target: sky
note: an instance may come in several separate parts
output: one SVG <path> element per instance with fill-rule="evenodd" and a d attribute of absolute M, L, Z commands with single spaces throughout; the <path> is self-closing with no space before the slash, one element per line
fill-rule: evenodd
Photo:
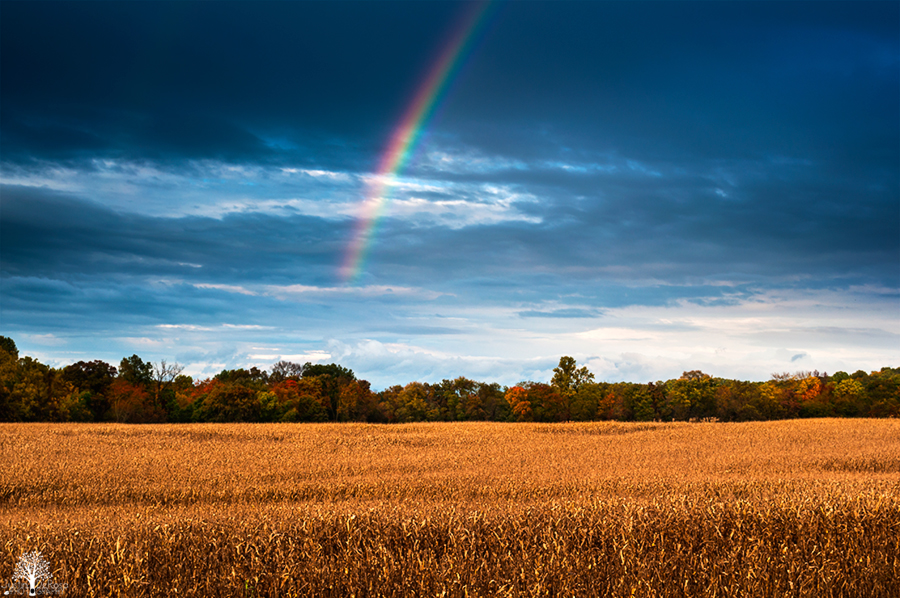
<path fill-rule="evenodd" d="M 900 363 L 900 2 L 578 2 L 537 0 L 524 2 L 1 2 L 0 12 L 0 330 L 25 353 L 56 367 L 82 360 L 118 361 L 135 353 L 147 361 L 177 361 L 192 376 L 206 378 L 228 367 L 270 367 L 277 361 L 340 363 L 378 388 L 466 376 L 488 382 L 548 381 L 561 356 L 572 355 L 601 381 L 664 381 L 696 368 L 717 377 L 762 381 L 779 372 L 875 370 Z"/>

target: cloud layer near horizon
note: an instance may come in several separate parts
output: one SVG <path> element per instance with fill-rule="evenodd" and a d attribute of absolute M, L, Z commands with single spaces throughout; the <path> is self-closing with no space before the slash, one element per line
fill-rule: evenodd
<path fill-rule="evenodd" d="M 878 368 L 900 359 L 900 39 L 896 3 L 511 3 L 500 5 L 440 106 L 409 166 L 393 183 L 390 203 L 357 286 L 342 285 L 338 273 L 378 157 L 406 104 L 464 7 L 454 3 L 299 3 L 159 3 L 63 3 L 49 12 L 25 3 L 4 3 L 0 59 L 0 165 L 1 333 L 13 337 L 24 351 L 57 365 L 94 357 L 116 362 L 126 354 L 180 361 L 195 375 L 283 360 L 338 360 L 378 386 L 463 375 L 503 383 L 546 378 L 561 354 L 574 355 L 603 379 L 653 380 L 700 368 L 715 375 L 761 380 L 777 370 Z"/>

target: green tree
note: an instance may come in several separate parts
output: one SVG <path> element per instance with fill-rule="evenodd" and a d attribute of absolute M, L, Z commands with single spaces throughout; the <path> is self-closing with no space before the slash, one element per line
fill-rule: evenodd
<path fill-rule="evenodd" d="M 76 421 L 101 421 L 107 418 L 110 407 L 108 393 L 110 386 L 115 379 L 117 372 L 115 367 L 100 360 L 88 361 L 80 361 L 63 368 L 60 376 L 61 382 L 71 384 L 84 401 L 84 407 L 90 412 L 90 416 L 87 420 L 83 419 L 84 415 L 79 412 Z"/>
<path fill-rule="evenodd" d="M 11 403 L 11 394 L 14 388 L 18 372 L 18 351 L 12 339 L 5 337 L 0 337 L 0 421 L 15 421 L 15 417 L 14 410 Z"/>
<path fill-rule="evenodd" d="M 327 414 L 330 421 L 338 421 L 338 417 L 341 394 L 341 388 L 349 382 L 356 379 L 354 373 L 349 369 L 334 363 L 330 364 L 316 364 L 306 363 L 303 368 L 302 378 L 317 378 L 321 381 Z"/>
<path fill-rule="evenodd" d="M 14 359 L 18 359 L 19 352 L 16 344 L 13 339 L 5 336 L 0 336 L 0 351 L 5 352 L 13 356 Z"/>
<path fill-rule="evenodd" d="M 259 391 L 239 384 L 230 384 L 216 380 L 204 398 L 197 412 L 201 421 L 214 422 L 256 422 L 261 420 L 261 407 L 257 396 Z"/>
<path fill-rule="evenodd" d="M 66 390 L 58 381 L 58 372 L 27 355 L 18 359 L 16 364 L 12 386 L 8 396 L 8 404 L 5 410 L 10 412 L 12 421 L 52 421 L 60 419 L 59 405 L 58 401 L 60 393 Z"/>
<path fill-rule="evenodd" d="M 697 370 L 686 372 L 677 380 L 671 380 L 665 383 L 666 397 L 666 409 L 665 416 L 680 420 L 685 420 L 691 418 L 703 418 L 716 416 L 716 382 L 708 375 Z"/>
<path fill-rule="evenodd" d="M 403 422 L 426 421 L 428 417 L 429 407 L 429 388 L 425 384 L 418 382 L 411 382 L 404 387 L 397 398 L 398 400 L 398 406 L 396 413 L 398 421 Z"/>
<path fill-rule="evenodd" d="M 120 363 L 118 370 L 118 375 L 130 383 L 136 385 L 147 387 L 149 388 L 153 379 L 153 367 L 152 363 L 146 363 L 137 355 L 135 354 L 130 357 L 123 358 Z"/>
<path fill-rule="evenodd" d="M 551 383 L 564 397 L 570 398 L 576 394 L 578 390 L 586 384 L 593 382 L 595 376 L 585 367 L 578 368 L 575 359 L 569 356 L 564 356 L 560 358 L 559 365 L 553 369 L 554 373 Z"/>

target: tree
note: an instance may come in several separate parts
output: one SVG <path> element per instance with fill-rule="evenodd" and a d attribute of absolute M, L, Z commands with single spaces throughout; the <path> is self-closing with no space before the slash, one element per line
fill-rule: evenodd
<path fill-rule="evenodd" d="M 680 420 L 685 420 L 691 418 L 702 418 L 715 416 L 716 410 L 716 383 L 710 376 L 698 370 L 684 372 L 678 380 L 671 380 L 665 383 L 666 405 L 665 416 Z"/>
<path fill-rule="evenodd" d="M 535 421 L 547 422 L 568 421 L 570 417 L 568 400 L 555 386 L 537 382 L 523 382 L 518 385 L 526 391 L 526 400 L 530 406 L 531 418 Z"/>
<path fill-rule="evenodd" d="M 110 414 L 113 420 L 119 423 L 145 423 L 162 421 L 165 415 L 159 410 L 151 399 L 150 395 L 144 386 L 132 383 L 121 377 L 115 380 L 110 386 L 109 392 Z"/>
<path fill-rule="evenodd" d="M 655 384 L 652 381 L 645 386 L 641 385 L 639 389 L 634 395 L 634 417 L 636 421 L 653 421 L 659 419 L 660 415 L 660 408 L 664 403 L 664 382 L 658 382 Z"/>
<path fill-rule="evenodd" d="M 758 408 L 760 401 L 759 385 L 754 383 L 731 380 L 719 386 L 716 391 L 716 417 L 722 421 L 752 421 L 764 418 Z"/>
<path fill-rule="evenodd" d="M 18 352 L 13 341 L 7 337 L 0 337 L 0 372 L 0 421 L 12 421 L 16 419 L 13 407 L 11 403 L 11 394 L 15 386 L 18 373 Z"/>
<path fill-rule="evenodd" d="M 282 382 L 287 379 L 293 379 L 297 380 L 303 376 L 304 366 L 302 365 L 287 361 L 279 361 L 273 365 L 271 374 L 269 376 L 270 381 L 274 383 Z"/>
<path fill-rule="evenodd" d="M 329 420 L 337 422 L 341 387 L 356 378 L 352 370 L 334 363 L 330 364 L 312 364 L 308 362 L 303 367 L 303 379 L 312 378 L 319 378 L 322 384 L 323 394 L 326 399 L 326 408 Z"/>
<path fill-rule="evenodd" d="M 252 422 L 259 421 L 261 408 L 257 395 L 258 391 L 239 384 L 227 384 L 214 379 L 210 390 L 203 400 L 197 412 L 201 421 L 214 422 Z"/>
<path fill-rule="evenodd" d="M 345 378 L 346 379 L 356 379 L 352 370 L 334 363 L 328 364 L 314 364 L 307 362 L 303 367 L 302 377 L 310 377 L 314 376 L 327 375 L 337 379 Z"/>
<path fill-rule="evenodd" d="M 339 421 L 366 421 L 374 409 L 374 393 L 371 391 L 369 382 L 364 380 L 351 380 L 341 387 L 339 393 L 339 402 L 337 414 Z"/>
<path fill-rule="evenodd" d="M 590 421 L 601 417 L 598 413 L 598 408 L 605 395 L 609 390 L 609 384 L 592 382 L 582 385 L 572 399 L 570 406 L 572 419 L 575 421 Z"/>
<path fill-rule="evenodd" d="M 243 368 L 232 370 L 223 370 L 215 376 L 215 379 L 230 384 L 238 384 L 260 390 L 264 390 L 269 383 L 268 375 L 264 370 L 260 370 L 254 366 L 248 370 Z"/>
<path fill-rule="evenodd" d="M 19 353 L 16 344 L 13 339 L 5 336 L 0 336 L 0 351 L 4 351 L 8 353 L 14 357 L 12 358 L 18 359 L 18 355 Z"/>
<path fill-rule="evenodd" d="M 397 397 L 398 401 L 398 406 L 396 412 L 396 416 L 400 422 L 424 421 L 428 419 L 427 416 L 429 409 L 428 399 L 429 389 L 425 384 L 418 382 L 411 382 L 404 387 Z"/>
<path fill-rule="evenodd" d="M 477 383 L 477 400 L 474 398 L 467 402 L 467 418 L 472 419 L 476 418 L 492 421 L 500 421 L 505 420 L 508 415 L 507 405 L 503 398 L 505 393 L 498 383 Z"/>
<path fill-rule="evenodd" d="M 30 587 L 29 595 L 33 596 L 36 595 L 36 584 L 43 580 L 50 581 L 52 578 L 49 568 L 48 562 L 44 559 L 39 551 L 33 551 L 22 555 L 16 565 L 13 575 L 13 581 L 24 581 L 28 583 Z"/>
<path fill-rule="evenodd" d="M 554 375 L 551 381 L 551 385 L 557 388 L 560 393 L 567 398 L 571 398 L 583 386 L 588 383 L 593 382 L 595 376 L 585 367 L 577 368 L 576 360 L 568 356 L 564 356 L 560 358 L 558 367 L 554 368 Z"/>
<path fill-rule="evenodd" d="M 532 421 L 532 407 L 528 397 L 528 392 L 523 386 L 514 386 L 507 389 L 504 396 L 507 403 L 509 404 L 511 413 L 516 421 Z"/>
<path fill-rule="evenodd" d="M 58 412 L 55 400 L 58 396 L 57 370 L 50 367 L 28 356 L 24 356 L 18 360 L 15 367 L 13 380 L 9 394 L 6 398 L 8 402 L 4 410 L 9 411 L 11 415 L 10 420 L 15 421 L 50 421 L 58 418 Z"/>
<path fill-rule="evenodd" d="M 833 414 L 833 406 L 830 402 L 830 393 L 826 392 L 829 388 L 822 383 L 822 379 L 816 375 L 810 374 L 799 380 L 795 393 L 800 405 L 800 414 L 805 417 L 825 417 Z"/>
<path fill-rule="evenodd" d="M 153 381 L 155 385 L 155 403 L 158 408 L 165 411 L 168 404 L 175 399 L 174 392 L 171 388 L 173 383 L 183 370 L 183 366 L 177 363 L 167 364 L 166 360 L 162 360 L 158 363 L 152 364 L 152 371 Z"/>
<path fill-rule="evenodd" d="M 277 397 L 280 412 L 279 419 L 286 422 L 319 421 L 324 421 L 328 418 L 321 397 L 321 390 L 317 379 L 287 379 L 272 385 L 270 392 Z"/>
<path fill-rule="evenodd" d="M 92 395 L 89 391 L 78 391 L 69 384 L 67 385 L 69 392 L 59 400 L 58 409 L 59 417 L 62 421 L 81 422 L 90 422 L 94 421 L 94 415 L 90 407 Z"/>
<path fill-rule="evenodd" d="M 100 360 L 95 360 L 90 362 L 80 361 L 63 368 L 61 376 L 61 381 L 72 385 L 78 394 L 87 393 L 84 397 L 84 403 L 91 415 L 90 420 L 101 421 L 106 416 L 110 406 L 107 394 L 110 386 L 115 378 L 117 371 L 115 367 Z"/>
<path fill-rule="evenodd" d="M 119 366 L 119 376 L 132 384 L 149 387 L 153 379 L 153 367 L 152 363 L 146 363 L 138 356 L 135 354 L 130 357 L 122 359 Z"/>

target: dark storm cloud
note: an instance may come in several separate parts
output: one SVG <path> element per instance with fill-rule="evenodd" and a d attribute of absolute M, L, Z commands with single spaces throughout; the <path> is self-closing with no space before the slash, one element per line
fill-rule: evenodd
<path fill-rule="evenodd" d="M 645 177 L 639 181 L 622 181 L 610 176 L 596 177 L 583 188 L 587 196 L 562 187 L 533 185 L 528 189 L 542 200 L 538 203 L 521 205 L 521 210 L 540 219 L 540 224 L 508 222 L 457 230 L 432 230 L 426 235 L 398 220 L 385 225 L 373 250 L 373 270 L 402 276 L 409 270 L 409 280 L 426 276 L 430 269 L 460 280 L 474 275 L 494 275 L 516 285 L 539 273 L 554 285 L 560 276 L 578 285 L 590 280 L 634 281 L 655 279 L 673 284 L 708 281 L 772 283 L 796 278 L 873 280 L 885 285 L 896 285 L 900 233 L 896 226 L 900 211 L 895 192 L 842 181 L 818 167 L 809 167 L 801 174 L 790 172 L 791 184 L 766 179 L 783 175 L 783 169 L 772 166 L 766 176 L 721 189 L 714 181 L 672 177 Z"/>
<path fill-rule="evenodd" d="M 8 159 L 26 152 L 53 157 L 92 150 L 106 150 L 133 156 L 267 156 L 256 135 L 296 136 L 300 140 L 326 144 L 339 136 L 362 145 L 377 144 L 396 118 L 404 102 L 460 7 L 439 3 L 406 3 L 383 6 L 376 3 L 263 3 L 257 4 L 189 2 L 127 3 L 43 3 L 39 6 L 6 2 L 2 24 L 2 69 L 4 152 Z"/>
<path fill-rule="evenodd" d="M 438 114 L 437 128 L 454 132 L 489 152 L 539 159 L 563 145 L 575 152 L 617 149 L 639 158 L 669 159 L 675 156 L 730 157 L 769 152 L 814 154 L 894 165 L 897 121 L 897 32 L 897 6 L 891 3 L 527 3 L 502 4 Z M 266 136 L 289 138 L 302 157 L 368 167 L 464 7 L 453 3 L 311 2 L 289 3 L 6 3 L 1 24 L 4 158 L 55 157 L 109 152 L 136 157 L 221 157 L 264 160 L 286 157 L 266 144 Z"/>
<path fill-rule="evenodd" d="M 337 274 L 355 226 L 352 218 L 394 128 L 469 4 L 441 2 L 61 2 L 3 2 L 0 36 L 0 233 L 3 325 L 39 334 L 49 331 L 92 339 L 139 334 L 183 347 L 182 334 L 198 334 L 187 354 L 231 362 L 256 350 L 237 348 L 239 324 L 299 353 L 335 340 L 344 353 L 381 368 L 398 357 L 432 373 L 442 351 L 465 355 L 500 329 L 521 330 L 541 352 L 556 331 L 583 332 L 622 316 L 622 309 L 713 306 L 738 310 L 746 301 L 790 302 L 790 297 L 844 294 L 871 302 L 857 328 L 868 330 L 896 302 L 900 279 L 900 5 L 894 2 L 499 2 L 440 99 L 375 231 L 359 280 L 344 286 Z M 784 360 L 816 351 L 780 340 Z M 207 350 L 227 324 L 230 347 Z M 526 338 L 510 336 L 495 354 L 506 355 Z M 641 330 L 621 332 L 622 339 L 647 337 Z M 401 341 L 424 348 L 388 349 Z M 592 329 L 584 344 L 605 337 Z"/>
<path fill-rule="evenodd" d="M 464 81 L 480 92 L 457 95 L 445 109 L 448 118 L 460 114 L 454 125 L 481 114 L 487 127 L 470 133 L 499 152 L 518 146 L 539 152 L 542 146 L 501 135 L 502 123 L 516 122 L 527 129 L 518 133 L 570 145 L 577 151 L 585 147 L 584 138 L 595 137 L 588 147 L 619 150 L 642 157 L 668 157 L 686 153 L 701 157 L 731 157 L 779 149 L 784 153 L 830 149 L 835 142 L 863 132 L 869 138 L 897 121 L 897 32 L 884 24 L 897 22 L 897 7 L 883 3 L 860 6 L 834 3 L 660 3 L 525 3 L 508 6 L 502 24 L 495 29 Z M 516 60 L 517 53 L 528 52 L 527 60 Z"/>
<path fill-rule="evenodd" d="M 289 281 L 293 283 L 320 284 L 333 282 L 334 256 L 343 248 L 346 227 L 307 216 L 276 217 L 255 213 L 234 213 L 219 219 L 200 217 L 163 218 L 120 213 L 69 194 L 4 185 L 0 224 L 4 273 L 17 276 L 65 276 L 73 274 L 188 277 L 194 282 Z"/>

